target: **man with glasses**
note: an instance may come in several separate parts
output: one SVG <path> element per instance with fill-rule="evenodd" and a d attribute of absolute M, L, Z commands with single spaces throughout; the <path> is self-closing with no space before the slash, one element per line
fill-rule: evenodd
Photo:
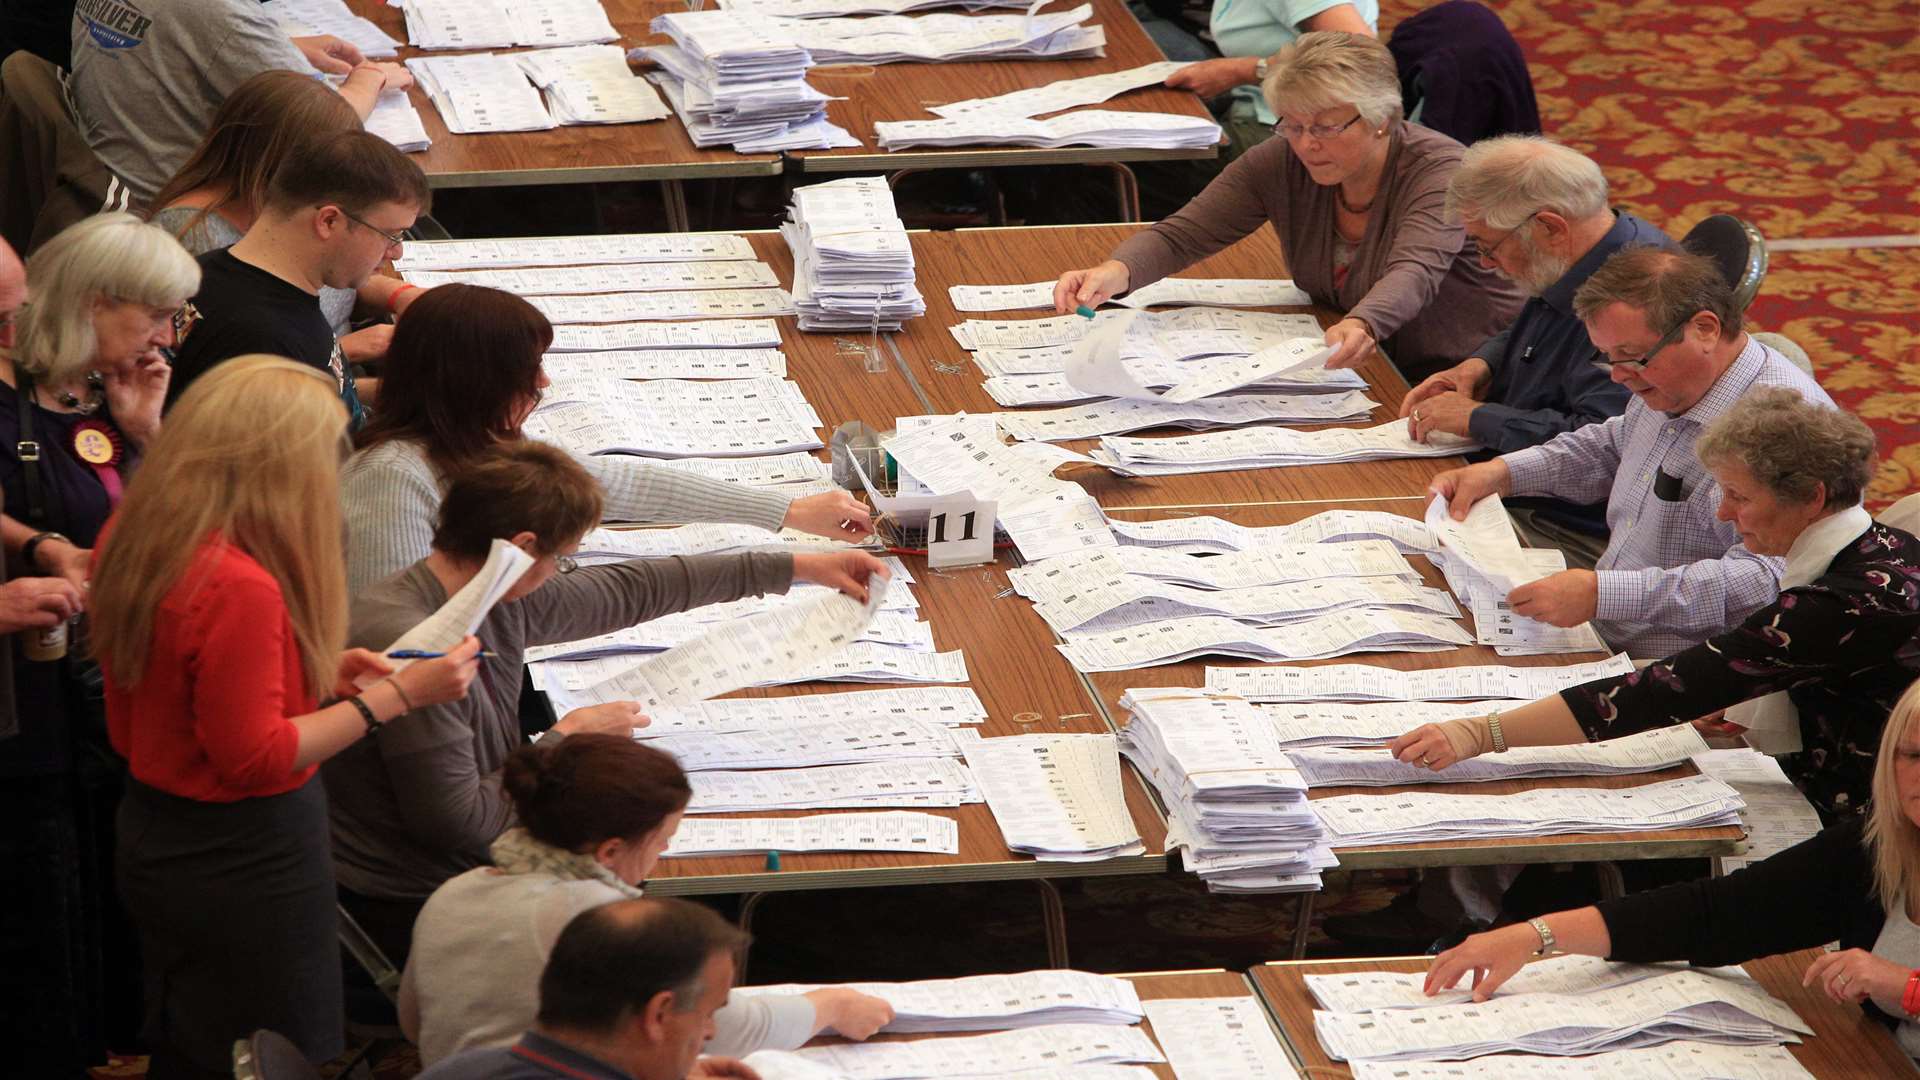
<path fill-rule="evenodd" d="M 270 181 L 265 203 L 252 226 L 234 246 L 201 255 L 202 286 L 192 302 L 193 320 L 175 353 L 169 404 L 192 380 L 226 359 L 253 353 L 282 354 L 325 371 L 335 380 L 356 430 L 363 421 L 362 389 L 371 397 L 373 387 L 357 383 L 319 302 L 320 287 L 355 289 L 385 261 L 401 254 L 403 234 L 430 205 L 430 191 L 418 166 L 380 137 L 358 130 L 324 138 L 292 151 Z"/>
<path fill-rule="evenodd" d="M 1609 209 L 1606 177 L 1591 159 L 1567 147 L 1530 135 L 1484 139 L 1467 150 L 1447 189 L 1447 215 L 1460 220 L 1482 263 L 1526 290 L 1530 297 L 1512 324 L 1477 348 L 1466 360 L 1423 381 L 1406 397 L 1401 409 L 1413 438 L 1425 442 L 1435 431 L 1472 438 L 1487 448 L 1486 457 L 1538 445 L 1563 433 L 1619 415 L 1629 399 L 1628 391 L 1590 363 L 1598 354 L 1574 309 L 1574 293 L 1616 252 L 1633 245 L 1671 246 L 1661 230 L 1632 214 Z M 1570 565 L 1590 569 L 1607 546 L 1604 504 L 1582 506 L 1557 498 L 1521 499 L 1509 507 L 1519 531 L 1535 546 L 1551 546 L 1567 552 Z"/>

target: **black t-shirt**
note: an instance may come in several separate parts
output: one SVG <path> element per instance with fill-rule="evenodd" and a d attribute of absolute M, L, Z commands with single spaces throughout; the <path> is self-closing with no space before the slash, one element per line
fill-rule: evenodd
<path fill-rule="evenodd" d="M 173 355 L 173 373 L 168 392 L 169 408 L 192 381 L 225 359 L 256 353 L 284 356 L 317 368 L 334 379 L 356 430 L 364 419 L 353 376 L 316 296 L 260 268 L 234 258 L 226 248 L 199 256 L 202 278 L 199 291 L 192 300 Z"/>

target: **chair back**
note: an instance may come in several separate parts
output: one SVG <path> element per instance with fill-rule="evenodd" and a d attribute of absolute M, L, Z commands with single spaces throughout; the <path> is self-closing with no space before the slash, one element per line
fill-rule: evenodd
<path fill-rule="evenodd" d="M 235 1080 L 322 1080 L 322 1074 L 289 1038 L 267 1029 L 260 1029 L 247 1038 L 235 1041 L 233 1056 Z"/>
<path fill-rule="evenodd" d="M 1703 220 L 1684 236 L 1680 244 L 1687 250 L 1713 259 L 1732 288 L 1738 305 L 1743 311 L 1751 305 L 1761 287 L 1768 268 L 1768 252 L 1764 238 L 1754 226 L 1732 215 L 1716 214 Z"/>

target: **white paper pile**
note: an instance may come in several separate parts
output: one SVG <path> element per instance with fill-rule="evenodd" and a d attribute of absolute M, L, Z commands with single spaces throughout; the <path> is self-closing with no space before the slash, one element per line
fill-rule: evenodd
<path fill-rule="evenodd" d="M 719 734 L 705 732 L 665 736 L 649 740 L 648 745 L 671 754 L 687 772 L 733 769 L 784 769 L 920 758 L 958 757 L 961 752 L 949 727 L 912 720 L 836 720 L 779 729 Z"/>
<path fill-rule="evenodd" d="M 1117 747 L 1112 734 L 1039 734 L 970 740 L 961 747 L 1010 850 L 1035 856 L 1040 861 L 1086 862 L 1142 853 L 1145 849 L 1125 803 Z"/>
<path fill-rule="evenodd" d="M 510 56 L 490 53 L 474 53 L 453 56 L 411 57 L 404 62 L 422 90 L 434 104 L 448 130 L 457 134 L 545 130 L 558 126 L 543 104 L 540 95 Z"/>
<path fill-rule="evenodd" d="M 405 11 L 410 44 L 423 49 L 478 49 L 516 46 L 560 46 L 614 41 L 619 38 L 598 0 L 400 0 L 399 6 Z"/>
<path fill-rule="evenodd" d="M 1169 813 L 1167 847 L 1182 849 L 1184 866 L 1206 881 L 1210 890 L 1255 892 L 1314 891 L 1320 887 L 1320 870 L 1335 865 L 1321 824 L 1306 802 L 1306 786 L 1261 716 L 1246 703 L 1205 699 L 1176 691 L 1129 690 L 1120 703 L 1133 714 L 1121 733 L 1121 749 L 1155 788 Z"/>
<path fill-rule="evenodd" d="M 1213 279 L 1169 277 L 1103 302 L 1138 309 L 1152 306 L 1201 305 L 1228 307 L 1304 306 L 1311 303 L 1311 298 L 1287 279 Z M 954 310 L 965 312 L 1054 309 L 1055 279 L 1018 285 L 949 285 L 948 294 Z"/>
<path fill-rule="evenodd" d="M 876 145 L 889 151 L 921 146 L 1007 145 L 1051 148 L 1083 146 L 1105 149 L 1205 149 L 1219 143 L 1222 129 L 1208 117 L 1095 109 L 1061 114 L 1047 120 L 1008 117 L 986 114 L 947 119 L 875 122 Z"/>
<path fill-rule="evenodd" d="M 696 818 L 682 821 L 663 856 L 668 858 L 781 852 L 810 852 L 833 851 L 958 853 L 958 825 L 953 819 L 924 813 L 894 811 L 888 812 L 819 814 L 795 818 Z"/>
<path fill-rule="evenodd" d="M 1202 306 L 1180 310 L 1142 313 L 1129 320 L 1125 311 L 1101 311 L 1091 321 L 1077 314 L 1033 319 L 987 320 L 971 318 L 948 328 L 958 343 L 966 350 L 987 349 L 1021 350 L 1070 345 L 1109 322 L 1128 321 L 1128 329 L 1121 353 L 1129 358 L 1185 359 L 1222 354 L 1246 355 L 1291 338 L 1321 334 L 1314 316 Z M 1059 367 L 1038 370 L 1065 370 Z"/>
<path fill-rule="evenodd" d="M 376 100 L 375 106 L 364 122 L 365 130 L 379 136 L 403 152 L 410 153 L 423 151 L 431 147 L 431 139 L 425 130 L 423 120 L 404 90 L 388 90 L 382 92 Z"/>
<path fill-rule="evenodd" d="M 934 686 L 764 698 L 740 698 L 709 701 L 653 712 L 648 727 L 636 729 L 636 737 L 645 738 L 693 732 L 720 733 L 771 729 L 830 720 L 907 719 L 950 725 L 983 724 L 987 716 L 985 707 L 971 687 Z"/>
<path fill-rule="evenodd" d="M 1502 700 L 1495 702 L 1446 703 L 1426 702 L 1402 702 L 1374 705 L 1348 704 L 1281 704 L 1256 706 L 1277 730 L 1282 744 L 1290 749 L 1324 747 L 1382 746 L 1424 724 L 1484 716 L 1493 708 L 1509 709 L 1527 702 Z M 1455 779 L 1449 774 L 1435 779 L 1448 780 Z"/>
<path fill-rule="evenodd" d="M 528 301 L 555 325 L 623 323 L 634 321 L 769 317 L 795 314 L 793 296 L 778 288 L 733 288 L 669 292 L 611 293 L 571 296 L 560 295 L 527 297 Z"/>
<path fill-rule="evenodd" d="M 788 454 L 741 458 L 682 458 L 661 462 L 667 467 L 683 470 L 714 479 L 756 487 L 780 487 L 784 493 L 800 497 L 808 489 L 822 483 L 830 483 L 830 465 L 807 453 L 793 452 Z"/>
<path fill-rule="evenodd" d="M 1385 748 L 1297 748 L 1289 751 L 1296 767 L 1311 787 L 1350 785 L 1379 786 L 1440 782 L 1453 783 L 1542 777 L 1623 775 L 1648 772 L 1675 766 L 1706 750 L 1704 741 L 1690 724 L 1654 729 L 1598 743 L 1513 747 L 1504 753 L 1481 755 L 1438 771 L 1399 761 Z"/>
<path fill-rule="evenodd" d="M 805 769 L 697 772 L 687 776 L 692 792 L 687 814 L 702 814 L 804 809 L 955 806 L 983 801 L 969 771 L 957 761 L 949 758 L 924 758 Z"/>
<path fill-rule="evenodd" d="M 764 380 L 734 380 L 688 385 L 715 388 L 707 394 L 629 392 L 601 399 L 562 400 L 538 409 L 522 426 L 525 434 L 584 455 L 616 453 L 661 457 L 764 455 L 822 447 L 815 431 L 820 419 L 803 400 L 797 402 L 785 396 L 729 388 L 760 386 Z M 670 379 L 651 382 L 622 384 L 642 390 L 671 384 Z"/>
<path fill-rule="evenodd" d="M 995 414 L 998 426 L 1007 436 L 1024 441 L 1074 440 L 1146 429 L 1174 427 L 1202 430 L 1261 423 L 1317 424 L 1366 420 L 1377 403 L 1360 392 L 1310 395 L 1253 394 L 1227 396 L 1184 404 L 1170 402 L 1115 399 L 1091 404 L 1029 412 Z M 1000 404 L 1023 404 L 1004 399 L 994 380 L 987 380 L 986 389 Z"/>
<path fill-rule="evenodd" d="M 1201 589 L 1235 589 L 1337 577 L 1403 578 L 1418 584 L 1421 575 L 1389 544 L 1377 540 L 1252 550 L 1229 556 L 1199 558 L 1173 551 L 1122 547 L 1085 552 L 1008 570 L 1008 578 L 1020 594 L 1032 598 L 1058 591 L 1060 582 L 1081 581 L 1086 574 L 1129 574 Z"/>
<path fill-rule="evenodd" d="M 731 145 L 742 153 L 858 145 L 858 141 L 825 119 L 826 96 L 807 84 L 805 77 L 816 59 L 777 21 L 743 12 L 715 10 L 675 12 L 656 17 L 650 28 L 673 39 L 675 45 L 645 47 L 636 51 L 660 68 L 649 77 L 662 88 L 696 146 Z"/>
<path fill-rule="evenodd" d="M 562 124 L 610 124 L 640 122 L 663 119 L 670 111 L 648 82 L 629 71 L 624 50 L 616 45 L 582 45 L 567 48 L 545 49 L 513 54 L 513 58 L 531 81 L 543 91 L 550 112 Z"/>
<path fill-rule="evenodd" d="M 524 297 L 629 292 L 778 288 L 781 283 L 770 265 L 756 260 L 722 260 L 499 269 L 424 270 L 403 269 L 400 274 L 407 282 L 430 288 L 453 282 L 502 289 Z"/>
<path fill-rule="evenodd" d="M 753 348 L 777 348 L 781 343 L 778 325 L 771 319 L 707 319 L 691 322 L 631 322 L 601 325 L 557 325 L 550 351 L 559 353 L 648 349 Z"/>
<path fill-rule="evenodd" d="M 597 528 L 586 533 L 573 557 L 581 565 L 646 558 L 758 550 L 845 550 L 857 545 L 789 529 L 774 532 L 754 525 L 704 523 L 662 528 L 636 529 Z"/>
<path fill-rule="evenodd" d="M 718 407 L 749 414 L 759 410 L 776 410 L 787 416 L 817 425 L 821 422 L 818 414 L 807 401 L 799 384 L 793 380 L 769 378 L 715 381 L 667 379 L 643 381 L 591 377 L 555 382 L 543 391 L 542 405 L 548 407 L 571 403 L 591 403 L 622 410 L 634 410 L 650 419 L 667 416 L 680 409 Z"/>
<path fill-rule="evenodd" d="M 794 189 L 788 220 L 780 227 L 795 260 L 794 292 L 801 331 L 859 330 L 898 331 L 905 320 L 924 314 L 925 302 L 915 286 L 913 253 L 904 226 L 897 215 L 891 190 L 882 176 L 836 180 Z"/>
<path fill-rule="evenodd" d="M 1061 59 L 1103 55 L 1105 40 L 1103 27 L 1081 25 L 1092 13 L 1091 3 L 1060 12 L 979 16 L 948 14 L 870 18 L 806 18 L 762 17 L 772 33 L 789 36 L 822 64 L 880 64 L 894 62 L 939 62 L 960 60 Z"/>
<path fill-rule="evenodd" d="M 987 115 L 1010 117 L 1030 117 L 1080 106 L 1101 103 L 1133 89 L 1162 85 L 1167 77 L 1187 65 L 1179 61 L 1160 61 L 1121 71 L 1059 81 L 994 97 L 970 99 L 929 107 L 928 111 L 944 118 Z M 958 310 L 992 310 L 959 307 Z"/>
<path fill-rule="evenodd" d="M 759 1051 L 744 1061 L 767 1080 L 910 1080 L 916 1078 L 976 1076 L 1028 1080 L 1066 1080 L 1081 1075 L 1062 1066 L 1165 1061 L 1151 1039 L 1137 1026 L 1080 1023 L 1047 1025 L 986 1034 L 908 1041 L 875 1041 L 816 1045 L 789 1052 Z M 797 1071 L 788 1062 L 798 1063 Z"/>
<path fill-rule="evenodd" d="M 861 982 L 836 985 L 883 999 L 894 1008 L 894 1019 L 880 1030 L 895 1034 L 1019 1029 L 1062 1023 L 1139 1024 L 1145 1012 L 1132 983 L 1123 978 L 1071 970 L 1037 970 L 1025 972 L 903 982 Z M 803 994 L 824 987 L 811 984 L 784 984 L 736 987 L 734 995 Z"/>
<path fill-rule="evenodd" d="M 690 641 L 711 629 L 715 620 L 696 610 L 662 617 L 642 624 L 579 641 L 535 647 L 526 653 L 529 663 L 545 660 L 577 661 L 664 651 Z M 926 653 L 935 652 L 930 624 L 913 619 L 913 614 L 883 611 L 853 640 Z"/>
<path fill-rule="evenodd" d="M 1363 970 L 1326 974 L 1305 974 L 1302 980 L 1320 1010 L 1355 1013 L 1394 1009 L 1416 1009 L 1471 1003 L 1473 994 L 1469 979 L 1430 995 L 1425 992 L 1425 973 L 1384 970 Z M 1614 988 L 1690 969 L 1685 963 L 1631 963 L 1575 954 L 1560 954 L 1526 963 L 1497 989 L 1489 1000 L 1538 994 L 1578 995 Z M 1738 965 L 1696 969 L 1724 979 L 1759 987 Z"/>
<path fill-rule="evenodd" d="M 1298 1075 L 1260 1001 L 1252 996 L 1223 998 L 1157 999 L 1143 1003 L 1155 1037 L 1179 1080 L 1298 1080 Z"/>
<path fill-rule="evenodd" d="M 1740 815 L 1747 832 L 1747 849 L 1739 855 L 1720 857 L 1721 869 L 1725 873 L 1753 864 L 1808 839 L 1823 829 L 1818 813 L 1800 790 L 1788 779 L 1773 757 L 1745 747 L 1736 749 L 1713 749 L 1694 755 L 1693 762 L 1703 773 L 1725 782 L 1739 792 L 1746 804 Z"/>
<path fill-rule="evenodd" d="M 1466 1075 L 1478 1080 L 1723 1080 L 1813 1080 L 1813 1075 L 1783 1046 L 1731 1046 L 1685 1040 L 1658 1047 L 1614 1051 L 1571 1058 L 1510 1054 L 1481 1057 L 1468 1069 L 1450 1062 L 1358 1061 L 1350 1063 L 1354 1080 L 1458 1080 Z"/>
<path fill-rule="evenodd" d="M 1116 631 L 1077 633 L 1055 647 L 1082 672 L 1113 671 L 1175 663 L 1201 656 L 1224 655 L 1265 662 L 1321 659 L 1358 652 L 1391 651 L 1440 651 L 1472 643 L 1470 638 L 1456 623 L 1442 616 L 1378 608 L 1365 608 L 1338 612 L 1282 626 L 1258 627 L 1222 616 L 1201 616 L 1146 623 Z"/>
<path fill-rule="evenodd" d="M 1028 582 L 1035 610 L 1057 632 L 1074 640 L 1074 633 L 1099 633 L 1151 623 L 1202 616 L 1221 616 L 1255 627 L 1280 627 L 1307 622 L 1340 611 L 1377 609 L 1422 613 L 1452 619 L 1461 613 L 1447 593 L 1398 578 L 1321 578 L 1277 584 L 1224 589 L 1201 589 L 1128 574 L 1085 573 Z"/>
<path fill-rule="evenodd" d="M 1788 1006 L 1747 978 L 1719 976 L 1702 970 L 1682 970 L 1580 993 L 1503 994 L 1487 1002 L 1349 1012 L 1315 1011 L 1315 1033 L 1324 1049 L 1334 1060 L 1465 1060 L 1508 1051 L 1552 1055 L 1570 1055 L 1654 1046 L 1682 1039 L 1747 1046 L 1795 1042 L 1813 1030 Z"/>
<path fill-rule="evenodd" d="M 1476 442 L 1442 434 L 1433 435 L 1428 443 L 1415 442 L 1408 434 L 1406 424 L 1397 420 L 1367 428 L 1339 428 L 1311 431 L 1264 427 L 1158 439 L 1118 436 L 1103 437 L 1094 458 L 1122 465 L 1149 476 L 1365 461 L 1397 458 L 1454 456 L 1479 447 Z"/>
<path fill-rule="evenodd" d="M 291 38 L 326 34 L 336 36 L 354 45 L 364 57 L 371 59 L 388 59 L 396 56 L 399 43 L 370 20 L 354 14 L 342 0 L 267 0 L 261 6 Z"/>
<path fill-rule="evenodd" d="M 543 358 L 543 370 L 554 382 L 588 378 L 609 378 L 639 380 L 668 379 L 731 379 L 782 378 L 787 374 L 786 357 L 778 349 L 753 349 L 717 350 L 615 350 L 595 352 L 549 354 Z"/>
<path fill-rule="evenodd" d="M 1011 407 L 1088 403 L 1101 408 L 1121 400 L 1074 386 L 1062 370 L 1067 354 L 1050 350 L 982 350 L 971 354 L 976 366 L 989 376 L 982 386 L 998 404 Z M 1240 368 L 1248 357 L 1225 355 L 1181 361 L 1157 360 L 1123 361 L 1129 376 L 1145 388 L 1159 390 L 1235 377 L 1231 369 Z M 1237 385 L 1241 391 L 1277 394 L 1327 394 L 1364 388 L 1365 382 L 1351 369 L 1294 369 Z M 1008 367 L 1047 366 L 1057 370 L 1030 373 L 1004 370 Z M 1086 415 L 1081 409 L 1062 409 L 1060 415 L 1074 417 Z"/>
<path fill-rule="evenodd" d="M 1382 538 L 1408 554 L 1429 554 L 1438 544 L 1422 522 L 1382 511 L 1333 510 L 1324 512 L 1287 526 L 1248 527 L 1214 516 L 1179 517 L 1148 521 L 1114 520 L 1113 528 L 1122 545 L 1150 547 L 1193 554 L 1212 554 L 1255 550 L 1271 546 L 1289 546 Z"/>
<path fill-rule="evenodd" d="M 1632 672 L 1635 665 L 1622 653 L 1605 660 L 1558 667 L 1512 667 L 1501 665 L 1475 665 L 1404 671 L 1359 664 L 1279 668 L 1207 668 L 1206 689 L 1255 701 L 1286 702 L 1330 701 L 1335 702 L 1456 701 L 1495 699 L 1534 700 L 1573 686 Z"/>
<path fill-rule="evenodd" d="M 1391 845 L 1443 840 L 1493 840 L 1583 833 L 1656 831 L 1737 825 L 1743 802 L 1736 789 L 1710 777 L 1696 776 L 1621 789 L 1577 788 L 1543 788 L 1499 796 L 1427 792 L 1335 796 L 1312 803 L 1336 847 Z"/>
<path fill-rule="evenodd" d="M 758 259 L 746 236 L 715 233 L 652 233 L 466 240 L 409 241 L 394 266 L 402 272 L 418 270 L 494 270 L 523 267 L 549 267 L 641 263 L 702 262 Z"/>
<path fill-rule="evenodd" d="M 1019 8 L 1028 6 L 1025 0 L 713 0 L 716 8 L 760 14 L 800 18 L 871 15 L 893 15 L 926 9 L 957 7 L 972 11 L 1000 8 Z"/>

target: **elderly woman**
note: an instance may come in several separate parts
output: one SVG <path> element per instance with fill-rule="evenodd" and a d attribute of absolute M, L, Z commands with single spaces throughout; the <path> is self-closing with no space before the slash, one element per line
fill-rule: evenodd
<path fill-rule="evenodd" d="M 1920 822 L 1920 686 L 1900 696 L 1879 740 L 1870 811 L 1828 828 L 1804 842 L 1725 877 L 1701 879 L 1520 922 L 1472 937 L 1435 958 L 1424 987 L 1430 995 L 1453 987 L 1471 972 L 1474 1000 L 1485 1000 L 1531 957 L 1548 949 L 1630 962 L 1688 961 L 1700 965 L 1726 965 L 1838 941 L 1840 950 L 1822 954 L 1808 966 L 1803 982 L 1888 1024 L 1909 1056 L 1920 1053 Z"/>
<path fill-rule="evenodd" d="M 1270 223 L 1280 242 L 1292 280 L 1319 305 L 1334 308 L 1344 316 L 1326 331 L 1326 341 L 1338 349 L 1328 366 L 1353 367 L 1380 345 L 1411 382 L 1456 362 L 1512 321 L 1524 299 L 1516 289 L 1472 256 L 1459 223 L 1449 224 L 1443 211 L 1448 183 L 1464 151 L 1456 141 L 1403 120 L 1396 67 L 1385 46 L 1370 38 L 1335 31 L 1305 34 L 1273 57 L 1263 92 L 1281 118 L 1272 139 L 1237 160 L 1181 211 L 1124 241 L 1106 263 L 1062 275 L 1053 294 L 1058 311 L 1093 305 L 1176 272 Z"/>
<path fill-rule="evenodd" d="M 1780 596 L 1739 625 L 1635 673 L 1589 683 L 1503 714 L 1423 726 L 1392 744 L 1397 757 L 1436 769 L 1506 745 L 1558 744 L 1622 736 L 1657 726 L 1698 720 L 1744 702 L 1761 701 L 1729 712 L 1728 721 L 1769 734 L 1784 729 L 1792 749 L 1781 761 L 1827 822 L 1861 814 L 1871 793 L 1874 749 L 1888 710 L 1920 671 L 1920 544 L 1913 535 L 1873 521 L 1859 503 L 1871 473 L 1874 437 L 1864 423 L 1848 413 L 1807 402 L 1790 388 L 1754 388 L 1701 434 L 1694 451 L 1723 488 L 1719 517 L 1734 524 L 1749 551 L 1786 558 Z"/>

